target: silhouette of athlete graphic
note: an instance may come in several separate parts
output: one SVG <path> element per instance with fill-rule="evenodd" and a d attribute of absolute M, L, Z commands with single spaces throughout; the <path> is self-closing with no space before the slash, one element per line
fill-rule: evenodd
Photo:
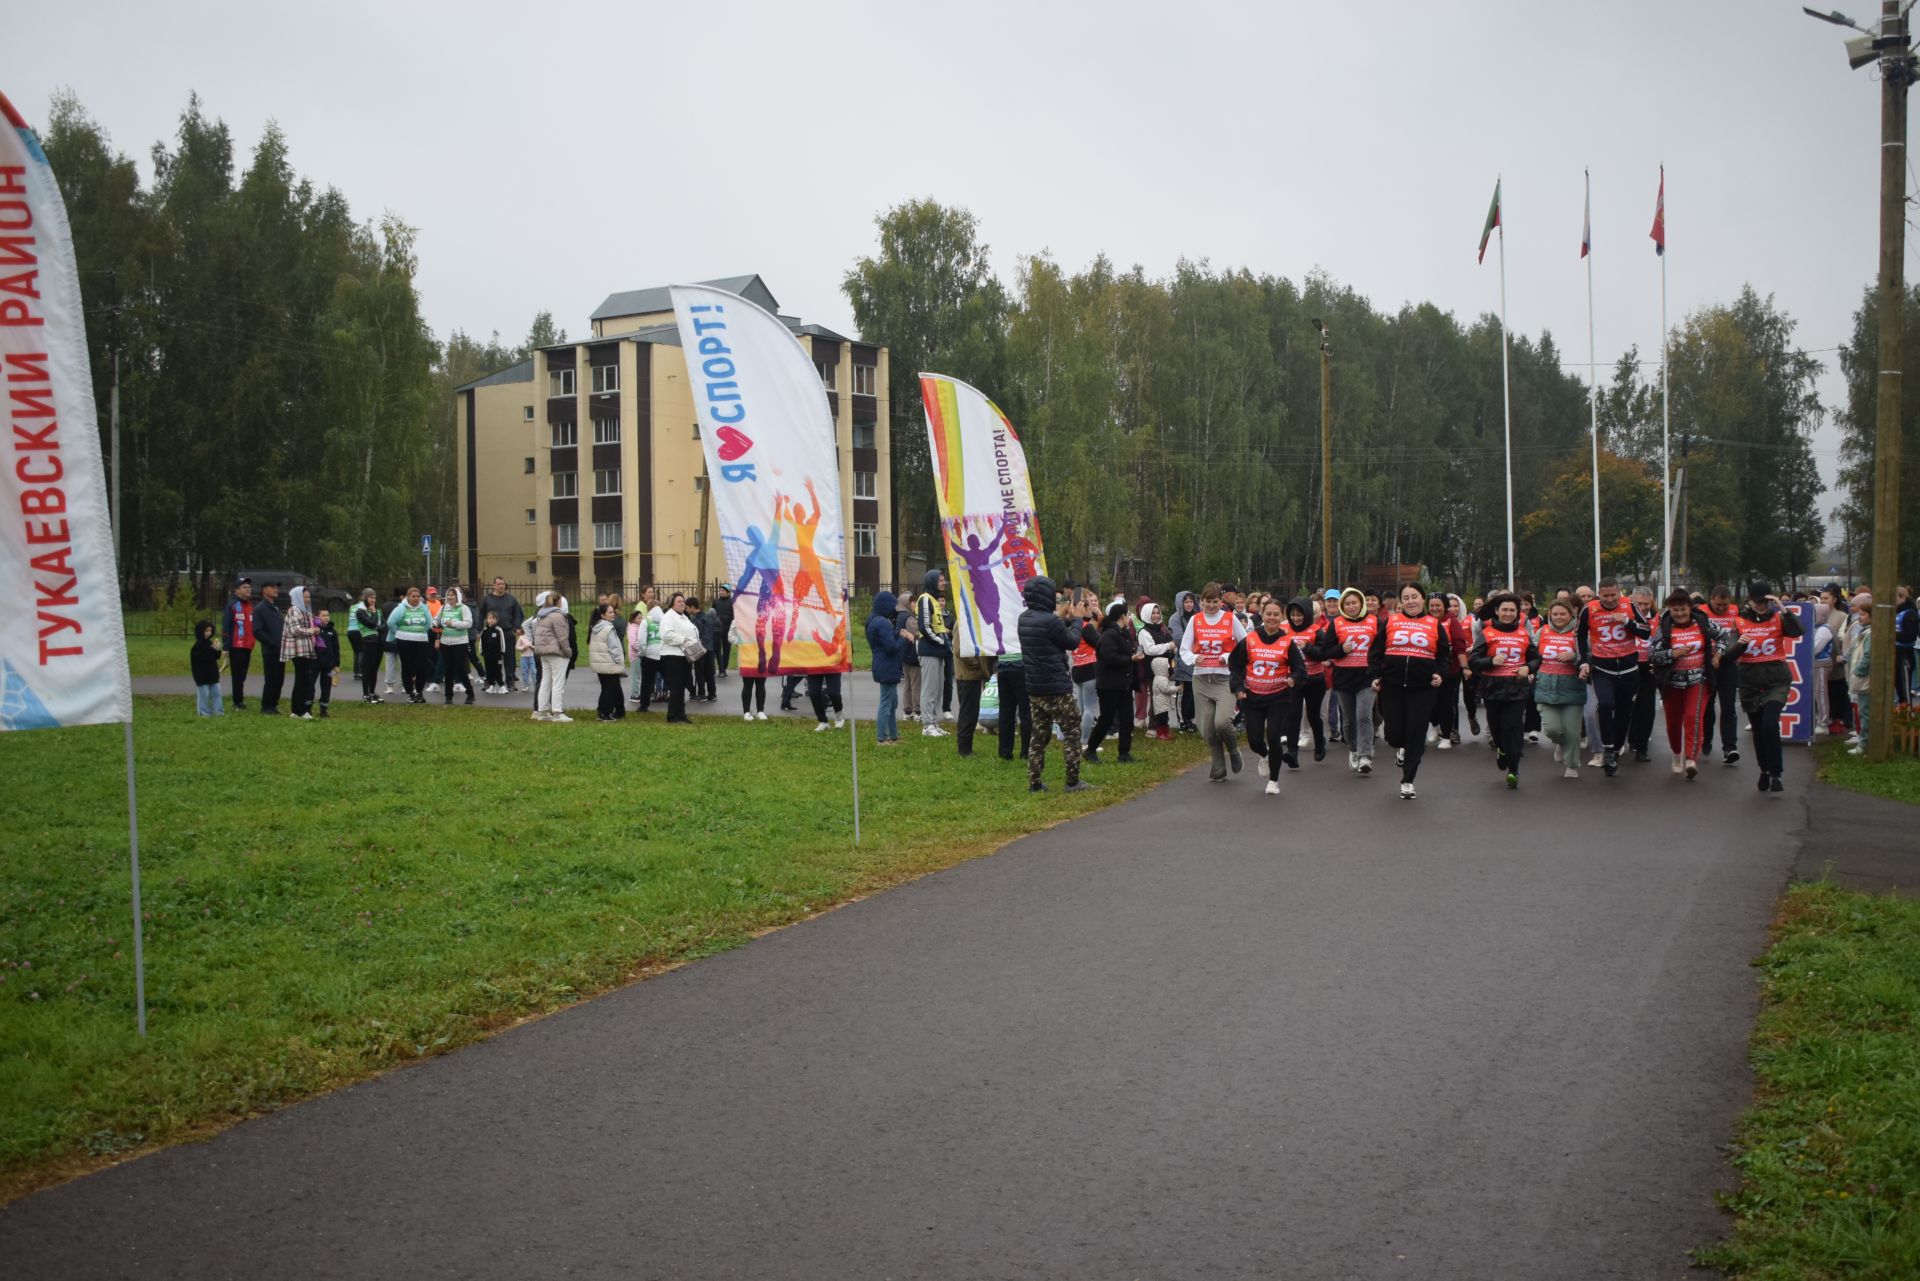
<path fill-rule="evenodd" d="M 771 671 L 778 667 L 782 640 L 782 629 L 778 611 L 785 594 L 780 565 L 778 536 L 782 504 L 777 498 L 775 519 L 766 531 L 750 524 L 745 531 L 749 545 L 744 572 L 732 591 L 737 603 L 747 597 L 750 584 L 759 581 L 759 590 L 754 592 L 754 634 L 762 671 Z M 772 625 L 770 660 L 768 646 L 770 621 Z"/>
<path fill-rule="evenodd" d="M 791 594 L 796 607 L 804 605 L 810 589 L 819 600 L 821 608 L 832 613 L 834 607 L 824 591 L 824 573 L 814 543 L 821 515 L 821 509 L 812 479 L 805 481 L 806 492 L 813 505 L 809 516 L 797 501 L 785 500 L 786 517 L 794 526 L 798 564 L 791 587 Z"/>
<path fill-rule="evenodd" d="M 957 532 L 947 539 L 953 552 L 964 564 L 976 610 L 981 619 L 994 630 L 998 652 L 1004 653 L 1006 648 L 1000 613 L 1000 601 L 998 589 L 992 570 L 996 553 L 1006 532 L 1004 520 L 990 542 L 982 548 L 977 534 L 969 534 L 964 545 L 958 540 Z"/>

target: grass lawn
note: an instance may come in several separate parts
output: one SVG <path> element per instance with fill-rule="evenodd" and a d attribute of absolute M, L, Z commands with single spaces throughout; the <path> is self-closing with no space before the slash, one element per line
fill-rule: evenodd
<path fill-rule="evenodd" d="M 194 717 L 189 698 L 138 698 L 136 708 L 150 1037 L 134 1036 L 125 801 L 118 726 L 0 736 L 0 803 L 9 837 L 0 847 L 0 1202 L 126 1151 L 206 1133 L 224 1123 L 471 1040 L 522 1017 L 557 1008 L 660 967 L 739 945 L 756 932 L 995 848 L 1014 837 L 1134 795 L 1202 758 L 1195 738 L 1138 746 L 1142 765 L 1094 767 L 1095 793 L 1063 796 L 1058 751 L 1050 754 L 1051 793 L 1028 795 L 1022 764 L 956 756 L 951 739 L 910 738 L 883 752 L 861 726 L 862 846 L 852 847 L 847 740 L 794 721 L 747 725 L 721 716 L 670 728 L 656 719 L 546 726 L 504 709 L 349 705 L 331 722 Z"/>
<path fill-rule="evenodd" d="M 1871 763 L 1863 756 L 1852 756 L 1840 742 L 1824 743 L 1817 751 L 1819 777 L 1836 786 L 1852 791 L 1894 799 L 1920 805 L 1920 757 L 1895 755 L 1882 764 Z"/>
<path fill-rule="evenodd" d="M 1775 942 L 1759 963 L 1765 974 L 1764 1006 L 1755 1032 L 1753 1057 L 1759 1081 L 1758 1102 L 1739 1127 L 1735 1151 L 1743 1185 L 1727 1202 L 1737 1219 L 1731 1242 L 1699 1252 L 1699 1261 L 1750 1281 L 1907 1281 L 1920 1276 L 1920 902 L 1857 893 L 1814 882 L 1789 891 L 1775 925 Z"/>

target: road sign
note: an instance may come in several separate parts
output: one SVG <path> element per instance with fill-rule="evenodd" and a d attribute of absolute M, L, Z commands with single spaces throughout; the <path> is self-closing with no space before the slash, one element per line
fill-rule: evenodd
<path fill-rule="evenodd" d="M 422 555 L 429 555 L 431 551 L 432 540 L 431 535 L 423 535 L 421 541 Z"/>

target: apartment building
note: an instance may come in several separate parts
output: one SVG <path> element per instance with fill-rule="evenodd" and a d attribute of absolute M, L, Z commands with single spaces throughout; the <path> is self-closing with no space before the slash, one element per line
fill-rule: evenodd
<path fill-rule="evenodd" d="M 579 596 L 651 583 L 710 583 L 726 577 L 726 566 L 707 494 L 703 446 L 667 287 L 611 294 L 593 313 L 587 337 L 537 350 L 530 359 L 463 386 L 455 391 L 462 558 L 468 581 L 483 583 L 498 575 L 516 583 L 556 583 Z M 896 578 L 891 528 L 888 350 L 781 314 L 818 369 L 834 425 L 853 587 L 869 591 Z M 780 314 L 777 301 L 758 275 L 705 281 Z"/>

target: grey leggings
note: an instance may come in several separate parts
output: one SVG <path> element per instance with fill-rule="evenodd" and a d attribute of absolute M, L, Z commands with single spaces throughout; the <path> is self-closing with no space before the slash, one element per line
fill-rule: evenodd
<path fill-rule="evenodd" d="M 1370 684 L 1353 691 L 1336 690 L 1335 695 L 1339 706 L 1341 721 L 1346 734 L 1350 750 L 1359 756 L 1370 758 L 1374 753 L 1374 707 L 1377 696 Z"/>

